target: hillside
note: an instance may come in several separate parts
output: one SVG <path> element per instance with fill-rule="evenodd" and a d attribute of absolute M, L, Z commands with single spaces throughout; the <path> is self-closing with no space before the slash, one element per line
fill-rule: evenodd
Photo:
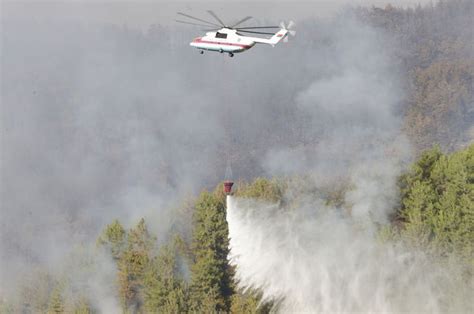
<path fill-rule="evenodd" d="M 474 1 L 451 0 L 411 8 L 385 7 L 361 7 L 344 9 L 329 19 L 307 18 L 296 21 L 297 36 L 276 47 L 256 47 L 233 58 L 208 52 L 201 56 L 188 45 L 198 32 L 186 27 L 155 24 L 145 30 L 97 22 L 84 23 L 66 18 L 48 19 L 13 10 L 2 13 L 1 99 L 0 272 L 0 313 L 166 313 L 373 312 L 461 313 L 474 311 L 470 296 L 473 286 L 474 202 Z M 222 189 L 222 179 L 235 179 L 233 196 L 226 197 Z"/>
<path fill-rule="evenodd" d="M 96 248 L 88 258 L 80 247 L 73 252 L 64 273 L 49 274 L 39 271 L 22 285 L 16 305 L 3 304 L 4 311 L 63 313 L 61 312 L 88 313 L 102 312 L 106 309 L 116 311 L 120 308 L 125 312 L 144 313 L 209 312 L 266 313 L 271 309 L 278 309 L 286 303 L 281 299 L 269 299 L 267 290 L 250 290 L 244 293 L 236 287 L 234 266 L 228 264 L 228 227 L 225 215 L 225 198 L 220 184 L 213 192 L 203 192 L 191 204 L 193 213 L 192 239 L 184 240 L 182 235 L 175 233 L 167 237 L 166 244 L 159 246 L 156 237 L 150 233 L 143 219 L 135 226 L 127 230 L 116 220 L 107 225 L 98 239 Z M 420 280 L 430 280 L 431 289 L 425 297 L 435 298 L 430 293 L 437 291 L 437 298 L 428 301 L 439 302 L 434 311 L 447 312 L 456 309 L 462 312 L 472 309 L 473 304 L 467 296 L 472 288 L 473 261 L 472 246 L 474 239 L 474 145 L 450 155 L 443 154 L 436 148 L 425 152 L 401 179 L 402 193 L 401 205 L 392 223 L 377 227 L 379 235 L 385 245 L 395 247 L 400 243 L 428 256 L 435 264 L 424 262 L 418 271 L 426 271 L 435 266 L 451 270 L 446 274 L 437 273 L 445 281 L 437 282 L 435 278 L 426 277 Z M 262 204 L 257 210 L 260 216 L 270 215 L 275 219 L 285 211 L 295 211 L 311 194 L 325 200 L 328 205 L 338 201 L 336 197 L 309 185 L 305 178 L 286 178 L 270 180 L 260 178 L 250 183 L 240 183 L 235 193 L 235 198 L 278 204 L 281 208 L 276 212 Z M 98 295 L 91 294 L 90 285 L 81 282 L 92 273 L 97 273 L 94 286 Z M 410 296 L 395 285 L 389 293 L 396 298 L 404 296 L 408 305 Z M 263 241 L 264 251 L 270 255 L 273 238 L 257 239 L 253 241 Z M 109 304 L 104 309 L 106 298 L 118 297 L 119 302 Z M 331 232 L 338 232 L 340 222 L 332 221 Z M 409 273 L 395 275 L 408 280 L 414 280 Z M 272 271 L 272 266 L 262 261 L 265 271 Z M 404 263 L 402 267 L 387 271 L 404 271 L 408 266 Z M 347 209 L 351 205 L 343 203 L 337 208 Z M 458 268 L 448 268 L 454 259 Z M 413 255 L 411 263 L 417 263 L 417 255 Z M 108 268 L 106 273 L 98 274 L 103 267 Z M 316 291 L 305 291 L 312 297 Z M 293 226 L 301 230 L 305 224 Z M 274 223 L 268 216 L 265 223 Z M 258 256 L 258 249 L 251 254 Z M 286 279 L 276 277 L 279 282 Z M 264 302 L 258 301 L 265 295 Z M 312 254 L 307 249 L 304 254 Z M 344 259 L 344 254 L 338 257 Z"/>
<path fill-rule="evenodd" d="M 473 141 L 474 109 L 473 79 L 474 69 L 474 51 L 472 43 L 474 39 L 472 28 L 474 6 L 472 1 L 456 1 L 441 1 L 429 6 L 412 9 L 399 9 L 389 5 L 383 9 L 360 9 L 358 13 L 362 19 L 374 26 L 383 29 L 396 38 L 397 46 L 394 52 L 398 57 L 405 77 L 407 97 L 404 101 L 405 119 L 405 128 L 416 146 L 421 149 L 429 148 L 436 142 L 446 149 L 455 149 Z"/>

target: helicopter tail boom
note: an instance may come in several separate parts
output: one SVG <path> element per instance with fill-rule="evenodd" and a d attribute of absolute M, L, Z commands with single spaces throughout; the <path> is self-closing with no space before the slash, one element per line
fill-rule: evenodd
<path fill-rule="evenodd" d="M 288 34 L 288 30 L 282 28 L 269 39 L 259 38 L 255 37 L 250 39 L 256 43 L 268 44 L 273 46 L 280 42 Z"/>

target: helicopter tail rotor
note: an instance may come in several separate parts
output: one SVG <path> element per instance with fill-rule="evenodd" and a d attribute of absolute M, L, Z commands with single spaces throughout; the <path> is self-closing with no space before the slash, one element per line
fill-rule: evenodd
<path fill-rule="evenodd" d="M 284 22 L 282 22 L 281 21 L 280 26 L 283 30 L 284 29 L 288 31 L 287 37 L 286 35 L 284 39 L 283 38 L 283 42 L 288 42 L 288 38 L 289 36 L 293 37 L 296 35 L 296 31 L 293 29 L 295 25 L 295 22 L 290 20 L 286 26 Z"/>

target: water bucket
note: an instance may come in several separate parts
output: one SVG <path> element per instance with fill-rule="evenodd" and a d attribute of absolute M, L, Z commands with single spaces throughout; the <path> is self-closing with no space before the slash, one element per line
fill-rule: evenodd
<path fill-rule="evenodd" d="M 230 194 L 232 191 L 232 187 L 234 183 L 231 181 L 225 181 L 224 184 L 224 191 L 226 194 Z"/>

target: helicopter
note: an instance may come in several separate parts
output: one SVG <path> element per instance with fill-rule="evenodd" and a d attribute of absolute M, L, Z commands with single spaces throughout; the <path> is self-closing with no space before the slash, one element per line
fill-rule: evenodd
<path fill-rule="evenodd" d="M 190 46 L 197 48 L 202 55 L 205 50 L 223 53 L 227 53 L 231 58 L 236 53 L 240 53 L 248 50 L 256 44 L 266 44 L 274 46 L 283 39 L 284 42 L 288 41 L 288 34 L 293 36 L 297 33 L 290 29 L 294 26 L 294 22 L 290 21 L 286 26 L 282 21 L 279 26 L 265 26 L 243 27 L 237 27 L 253 17 L 248 16 L 231 25 L 226 24 L 211 10 L 206 11 L 215 19 L 217 23 L 198 18 L 178 11 L 177 14 L 191 20 L 192 21 L 174 20 L 179 23 L 210 28 L 205 30 L 206 32 L 205 36 L 195 38 L 190 44 Z M 252 37 L 245 34 L 250 34 L 273 35 L 269 38 Z M 277 32 L 271 32 L 272 29 L 277 29 Z"/>

